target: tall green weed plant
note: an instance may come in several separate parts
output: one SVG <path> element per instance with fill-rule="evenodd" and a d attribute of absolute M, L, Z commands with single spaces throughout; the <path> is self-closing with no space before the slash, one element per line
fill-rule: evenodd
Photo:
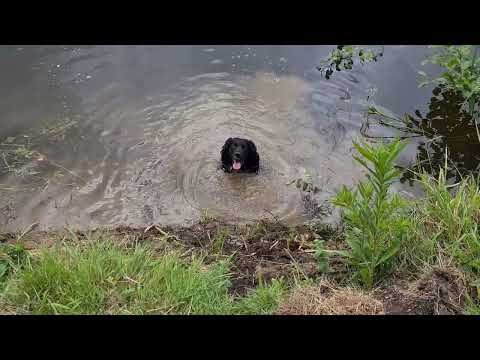
<path fill-rule="evenodd" d="M 343 210 L 343 216 L 346 227 L 346 240 L 351 250 L 340 252 L 351 267 L 356 270 L 354 273 L 366 288 L 371 288 L 381 276 L 390 269 L 405 237 L 409 225 L 408 218 L 405 214 L 406 202 L 397 194 L 391 194 L 389 190 L 393 182 L 402 174 L 395 166 L 395 161 L 406 145 L 398 139 L 388 144 L 381 144 L 375 147 L 365 142 L 361 143 L 354 142 L 354 146 L 361 156 L 353 156 L 357 162 L 368 172 L 366 181 L 359 182 L 355 189 L 350 189 L 344 186 L 333 199 L 333 204 Z"/>

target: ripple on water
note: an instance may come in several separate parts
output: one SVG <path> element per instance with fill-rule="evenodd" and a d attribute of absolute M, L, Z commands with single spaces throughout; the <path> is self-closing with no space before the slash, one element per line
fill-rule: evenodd
<path fill-rule="evenodd" d="M 350 142 L 347 130 L 320 112 L 312 111 L 312 102 L 318 106 L 335 103 L 346 92 L 336 89 L 314 90 L 309 82 L 298 77 L 263 73 L 240 77 L 226 72 L 205 74 L 188 78 L 160 93 L 133 100 L 115 96 L 118 87 L 110 86 L 95 96 L 98 101 L 99 95 L 105 100 L 101 109 L 97 109 L 91 100 L 92 111 L 87 123 L 95 123 L 98 137 L 107 150 L 103 160 L 89 170 L 93 175 L 87 184 L 72 192 L 51 194 L 52 199 L 36 217 L 43 222 L 61 226 L 66 222 L 73 225 L 86 226 L 113 224 L 143 225 L 155 222 L 165 224 L 183 224 L 198 220 L 202 209 L 208 209 L 231 221 L 248 221 L 271 215 L 290 222 L 305 220 L 307 215 L 302 195 L 295 187 L 285 185 L 291 180 L 310 174 L 314 183 L 321 188 L 317 201 L 327 201 L 340 182 L 348 184 L 356 176 L 350 153 Z M 219 167 L 220 150 L 227 137 L 244 137 L 255 141 L 260 155 L 261 167 L 258 175 L 225 174 Z M 61 196 L 71 199 L 58 209 Z"/>

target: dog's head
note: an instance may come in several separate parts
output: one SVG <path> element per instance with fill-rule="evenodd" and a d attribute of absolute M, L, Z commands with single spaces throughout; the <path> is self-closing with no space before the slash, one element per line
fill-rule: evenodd
<path fill-rule="evenodd" d="M 224 144 L 221 152 L 222 158 L 222 164 L 225 170 L 232 172 L 238 172 L 243 171 L 250 172 L 257 171 L 258 169 L 259 158 L 255 144 L 250 140 L 238 138 L 229 138 Z"/>

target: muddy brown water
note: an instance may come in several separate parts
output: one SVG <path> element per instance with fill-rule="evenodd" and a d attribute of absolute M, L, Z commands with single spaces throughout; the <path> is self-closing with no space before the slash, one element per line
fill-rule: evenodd
<path fill-rule="evenodd" d="M 313 216 L 308 203 L 325 204 L 342 184 L 351 185 L 363 175 L 352 159 L 352 139 L 359 136 L 372 87 L 377 89 L 373 104 L 396 115 L 417 110 L 427 112 L 433 88 L 418 89 L 417 71 L 428 49 L 424 46 L 386 46 L 384 56 L 379 63 L 355 67 L 353 71 L 337 73 L 329 80 L 323 79 L 315 68 L 333 46 L 94 46 L 74 47 L 52 46 L 2 46 L 0 50 L 0 139 L 4 150 L 23 143 L 37 152 L 13 171 L 8 159 L 0 159 L 0 227 L 9 230 L 18 230 L 38 221 L 41 228 L 77 227 L 84 228 L 107 225 L 189 224 L 198 220 L 205 208 L 229 221 L 245 221 L 274 216 L 288 223 L 299 223 Z M 218 168 L 219 152 L 225 140 L 230 136 L 247 137 L 255 142 L 260 153 L 261 169 L 258 175 L 226 175 Z M 306 199 L 296 187 L 285 185 L 291 180 L 309 175 L 320 191 Z M 413 143 L 401 158 L 404 163 L 412 162 L 418 144 Z M 412 192 L 408 184 L 397 184 L 398 190 Z"/>

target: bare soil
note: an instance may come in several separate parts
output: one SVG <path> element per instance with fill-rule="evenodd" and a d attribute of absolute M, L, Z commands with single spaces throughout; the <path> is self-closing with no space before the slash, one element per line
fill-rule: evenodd
<path fill-rule="evenodd" d="M 391 284 L 386 284 L 381 288 L 377 290 L 376 297 L 382 300 L 385 306 L 386 312 L 390 314 L 410 314 L 433 315 L 454 315 L 461 314 L 468 290 L 463 276 L 454 268 L 433 268 L 418 279 L 414 281 L 410 282 L 403 280 L 396 281 Z"/>

